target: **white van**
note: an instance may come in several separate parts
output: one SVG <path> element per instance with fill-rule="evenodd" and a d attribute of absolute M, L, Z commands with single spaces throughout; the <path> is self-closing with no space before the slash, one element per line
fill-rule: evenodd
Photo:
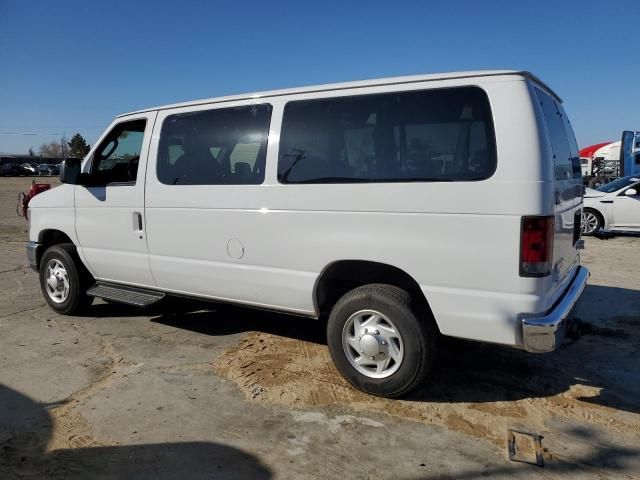
<path fill-rule="evenodd" d="M 369 393 L 392 397 L 407 393 L 424 379 L 435 357 L 438 337 L 444 335 L 519 347 L 531 352 L 549 352 L 558 346 L 570 312 L 586 284 L 588 270 L 580 266 L 579 245 L 582 186 L 577 144 L 558 96 L 532 74 L 513 71 L 481 71 L 395 78 L 309 87 L 218 98 L 142 110 L 117 117 L 81 164 L 68 160 L 60 177 L 65 184 L 35 197 L 30 206 L 30 241 L 27 247 L 30 264 L 39 271 L 43 294 L 50 307 L 63 314 L 78 314 L 96 297 L 144 306 L 174 294 L 274 310 L 327 321 L 328 347 L 338 369 L 354 386 Z"/>

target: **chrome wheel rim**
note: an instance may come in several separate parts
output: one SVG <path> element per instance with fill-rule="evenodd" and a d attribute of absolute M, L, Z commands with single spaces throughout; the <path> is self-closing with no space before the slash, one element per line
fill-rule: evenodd
<path fill-rule="evenodd" d="M 598 226 L 598 220 L 596 216 L 593 212 L 582 212 L 582 232 L 587 234 L 594 233 Z"/>
<path fill-rule="evenodd" d="M 56 303 L 62 303 L 66 301 L 69 295 L 70 287 L 68 272 L 62 263 L 56 259 L 52 259 L 47 264 L 45 270 L 45 287 L 48 295 L 51 300 Z"/>
<path fill-rule="evenodd" d="M 401 365 L 404 354 L 404 343 L 397 327 L 386 315 L 374 310 L 361 310 L 350 316 L 343 327 L 342 338 L 343 349 L 350 364 L 360 373 L 370 378 L 385 378 L 394 374 Z"/>

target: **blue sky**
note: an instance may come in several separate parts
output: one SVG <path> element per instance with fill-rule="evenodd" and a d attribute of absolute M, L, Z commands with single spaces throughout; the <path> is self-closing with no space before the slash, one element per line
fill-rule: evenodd
<path fill-rule="evenodd" d="M 339 2 L 195 1 L 46 1 L 0 0 L 0 152 L 26 153 L 27 149 L 60 137 L 52 134 L 80 132 L 92 144 L 114 115 L 142 107 L 213 96 L 284 87 L 389 76 L 475 69 L 511 68 L 531 70 L 554 88 L 564 100 L 581 146 L 608 140 L 618 140 L 623 129 L 640 129 L 640 63 L 638 59 L 640 0 L 578 1 L 430 1 Z M 10 135 L 6 133 L 35 133 L 39 135 Z"/>

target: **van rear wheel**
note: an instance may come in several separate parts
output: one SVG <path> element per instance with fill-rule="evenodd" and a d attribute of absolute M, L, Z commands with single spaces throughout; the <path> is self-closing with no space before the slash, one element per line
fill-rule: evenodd
<path fill-rule="evenodd" d="M 384 284 L 371 284 L 356 288 L 343 296 L 332 309 L 327 326 L 327 335 L 329 350 L 337 369 L 356 388 L 370 394 L 386 397 L 396 397 L 406 394 L 422 382 L 433 365 L 436 353 L 437 331 L 431 318 L 422 315 L 413 308 L 409 293 L 395 286 Z"/>

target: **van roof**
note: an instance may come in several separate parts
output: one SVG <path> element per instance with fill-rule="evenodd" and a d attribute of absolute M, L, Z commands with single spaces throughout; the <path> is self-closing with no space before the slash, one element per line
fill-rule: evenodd
<path fill-rule="evenodd" d="M 357 81 L 325 84 L 257 92 L 211 98 L 178 103 L 164 105 L 151 108 L 147 108 L 118 115 L 117 117 L 122 117 L 134 114 L 158 110 L 217 103 L 274 97 L 297 94 L 377 86 L 414 83 L 449 79 L 485 77 L 511 75 L 524 76 L 541 85 L 559 101 L 562 102 L 559 96 L 553 92 L 550 88 L 534 75 L 527 71 L 511 70 L 479 70 L 477 71 L 465 71 L 407 76 L 391 77 Z"/>

